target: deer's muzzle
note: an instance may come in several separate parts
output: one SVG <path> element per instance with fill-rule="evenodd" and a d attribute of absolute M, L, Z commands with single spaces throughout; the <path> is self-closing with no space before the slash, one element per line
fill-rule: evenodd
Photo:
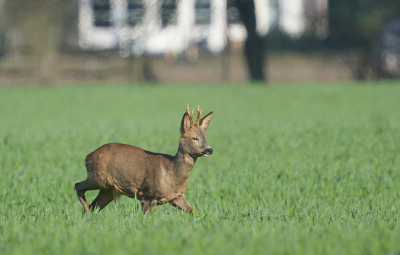
<path fill-rule="evenodd" d="M 208 148 L 206 149 L 202 152 L 203 156 L 208 157 L 206 156 L 210 156 L 213 152 L 213 149 L 212 148 Z"/>

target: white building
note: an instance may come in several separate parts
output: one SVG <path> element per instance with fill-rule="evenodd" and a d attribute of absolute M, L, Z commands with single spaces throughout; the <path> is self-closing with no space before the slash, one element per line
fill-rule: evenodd
<path fill-rule="evenodd" d="M 183 52 L 194 45 L 203 47 L 211 52 L 218 53 L 224 49 L 228 41 L 237 42 L 243 42 L 246 37 L 246 30 L 238 19 L 238 11 L 233 8 L 226 10 L 227 0 L 79 0 L 79 19 L 78 23 L 79 39 L 79 46 L 85 50 L 96 50 L 119 49 L 122 56 L 134 55 L 139 56 L 144 53 L 156 55 L 161 54 L 178 54 Z M 273 24 L 278 23 L 281 29 L 290 35 L 296 37 L 304 32 L 306 25 L 303 1 L 327 2 L 327 0 L 255 0 L 257 29 L 261 35 L 265 35 Z M 227 23 L 228 17 L 231 22 Z"/>

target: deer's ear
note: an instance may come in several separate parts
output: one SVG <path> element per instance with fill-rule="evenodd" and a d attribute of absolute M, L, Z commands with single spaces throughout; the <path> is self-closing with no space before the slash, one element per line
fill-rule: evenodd
<path fill-rule="evenodd" d="M 203 132 L 207 129 L 211 119 L 213 112 L 211 112 L 209 113 L 201 119 L 199 125 L 201 129 Z"/>
<path fill-rule="evenodd" d="M 181 123 L 180 131 L 182 135 L 183 134 L 186 133 L 191 128 L 191 124 L 189 116 L 187 112 L 183 115 L 183 117 Z"/>

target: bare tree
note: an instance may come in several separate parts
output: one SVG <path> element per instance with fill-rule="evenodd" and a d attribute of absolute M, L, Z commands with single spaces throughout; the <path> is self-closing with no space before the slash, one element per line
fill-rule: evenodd
<path fill-rule="evenodd" d="M 255 7 L 254 0 L 234 0 L 231 2 L 239 11 L 240 17 L 247 31 L 247 38 L 244 49 L 250 75 L 252 81 L 265 81 L 266 79 L 264 71 L 265 67 L 266 40 L 257 33 L 256 28 L 256 20 Z"/>

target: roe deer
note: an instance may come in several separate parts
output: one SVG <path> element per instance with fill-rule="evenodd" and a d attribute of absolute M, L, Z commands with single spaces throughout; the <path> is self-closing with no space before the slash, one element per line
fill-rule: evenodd
<path fill-rule="evenodd" d="M 78 198 L 83 207 L 84 213 L 97 209 L 101 210 L 121 194 L 140 200 L 143 213 L 151 212 L 154 206 L 164 204 L 168 202 L 174 206 L 188 213 L 192 212 L 192 206 L 184 199 L 184 192 L 189 182 L 189 175 L 198 157 L 211 155 L 213 151 L 206 141 L 206 137 L 203 133 L 207 128 L 212 116 L 212 111 L 200 120 L 201 110 L 197 109 L 197 121 L 193 123 L 193 109 L 190 114 L 189 107 L 183 116 L 180 129 L 181 135 L 178 150 L 175 156 L 150 152 L 134 146 L 116 143 L 105 144 L 86 156 L 85 164 L 87 171 L 87 179 L 81 182 L 76 183 L 75 187 Z M 98 195 L 88 207 L 84 193 L 89 190 L 100 190 Z"/>

